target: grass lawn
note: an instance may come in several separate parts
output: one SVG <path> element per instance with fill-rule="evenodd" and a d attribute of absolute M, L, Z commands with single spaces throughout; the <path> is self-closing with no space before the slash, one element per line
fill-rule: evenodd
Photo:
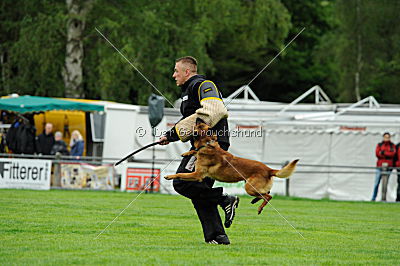
<path fill-rule="evenodd" d="M 44 191 L 14 190 L 0 190 L 0 264 L 104 264 L 187 264 L 191 265 L 258 264 L 353 264 L 398 265 L 400 261 L 400 204 L 386 203 L 321 201 L 276 197 L 270 202 L 305 236 L 305 240 L 291 228 L 269 205 L 261 215 L 257 215 L 257 207 L 250 204 L 250 198 L 243 196 L 233 226 L 226 230 L 232 243 L 230 246 L 210 245 L 203 242 L 201 227 L 190 201 L 182 196 L 151 194 L 142 194 L 97 240 L 93 238 L 138 194 L 117 192 L 79 191 L 64 191 L 60 190 Z"/>

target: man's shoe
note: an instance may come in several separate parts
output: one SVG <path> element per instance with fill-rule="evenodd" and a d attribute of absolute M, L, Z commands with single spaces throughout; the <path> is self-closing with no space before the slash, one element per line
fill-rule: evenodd
<path fill-rule="evenodd" d="M 225 220 L 224 224 L 226 228 L 229 228 L 231 225 L 235 216 L 235 210 L 238 206 L 239 202 L 239 197 L 235 196 L 231 196 L 227 195 L 224 200 L 220 204 L 225 213 Z"/>
<path fill-rule="evenodd" d="M 215 240 L 208 241 L 207 243 L 210 244 L 218 244 L 229 245 L 230 243 L 229 239 L 227 235 L 219 235 L 217 236 L 216 236 Z"/>

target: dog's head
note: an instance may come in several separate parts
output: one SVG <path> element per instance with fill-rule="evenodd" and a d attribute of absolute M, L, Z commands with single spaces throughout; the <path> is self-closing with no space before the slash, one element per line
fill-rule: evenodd
<path fill-rule="evenodd" d="M 206 124 L 202 120 L 198 118 L 196 121 L 196 124 L 194 128 L 193 135 L 194 141 L 194 145 L 196 149 L 200 149 L 202 147 L 211 147 L 215 148 L 217 145 L 218 147 L 217 136 L 213 134 L 211 130 L 209 130 L 210 127 Z"/>

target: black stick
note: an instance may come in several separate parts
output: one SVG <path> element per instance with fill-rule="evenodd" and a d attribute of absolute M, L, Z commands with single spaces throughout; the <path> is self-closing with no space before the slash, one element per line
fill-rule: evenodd
<path fill-rule="evenodd" d="M 137 150 L 126 156 L 122 159 L 120 160 L 116 163 L 113 165 L 116 166 L 118 165 L 130 157 L 141 151 L 146 149 L 152 146 L 154 146 L 158 144 L 160 144 L 160 142 L 158 141 L 153 143 L 152 143 L 145 146 Z"/>

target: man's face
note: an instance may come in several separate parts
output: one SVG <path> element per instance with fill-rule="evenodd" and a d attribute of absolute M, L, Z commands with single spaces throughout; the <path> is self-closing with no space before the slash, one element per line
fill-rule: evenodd
<path fill-rule="evenodd" d="M 47 135 L 51 133 L 53 129 L 53 128 L 52 124 L 48 123 L 49 124 L 46 124 L 45 128 L 45 132 Z"/>
<path fill-rule="evenodd" d="M 176 81 L 177 86 L 182 86 L 187 80 L 189 76 L 190 72 L 190 71 L 185 65 L 180 62 L 177 62 L 175 65 L 173 77 Z"/>
<path fill-rule="evenodd" d="M 59 135 L 55 135 L 55 139 L 56 141 L 60 141 L 62 138 L 63 137 Z"/>
<path fill-rule="evenodd" d="M 385 134 L 383 137 L 383 141 L 390 141 L 390 135 L 389 134 Z"/>

